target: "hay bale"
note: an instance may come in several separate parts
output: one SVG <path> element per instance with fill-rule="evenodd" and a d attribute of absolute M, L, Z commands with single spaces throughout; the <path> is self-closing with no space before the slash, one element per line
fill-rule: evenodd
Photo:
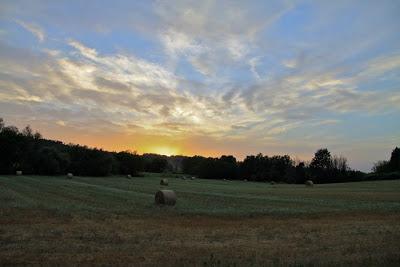
<path fill-rule="evenodd" d="M 314 185 L 313 181 L 311 180 L 307 180 L 305 183 L 305 185 L 309 187 L 313 187 Z"/>
<path fill-rule="evenodd" d="M 68 179 L 72 179 L 73 175 L 72 173 L 67 173 L 67 177 Z"/>
<path fill-rule="evenodd" d="M 162 180 L 161 178 L 160 185 L 168 186 L 168 179 L 164 178 Z"/>
<path fill-rule="evenodd" d="M 156 192 L 155 197 L 155 203 L 158 205 L 167 205 L 174 206 L 176 203 L 177 198 L 175 192 L 171 190 L 160 190 Z"/>
<path fill-rule="evenodd" d="M 196 179 L 193 175 L 191 178 L 191 180 L 195 180 Z"/>
<path fill-rule="evenodd" d="M 131 179 L 133 177 L 129 174 L 127 175 L 126 176 L 127 179 Z"/>
<path fill-rule="evenodd" d="M 16 175 L 20 176 L 21 174 L 22 176 L 22 171 L 16 171 Z"/>

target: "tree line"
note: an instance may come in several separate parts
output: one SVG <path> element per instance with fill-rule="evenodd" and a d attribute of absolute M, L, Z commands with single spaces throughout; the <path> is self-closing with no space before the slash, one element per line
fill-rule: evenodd
<path fill-rule="evenodd" d="M 221 179 L 243 180 L 263 182 L 299 183 L 303 183 L 307 180 L 311 180 L 316 183 L 331 183 L 336 182 L 359 181 L 364 179 L 365 175 L 363 172 L 352 170 L 348 167 L 346 158 L 331 155 L 327 149 L 319 149 L 310 163 L 302 162 L 296 162 L 287 155 L 281 156 L 269 156 L 261 154 L 247 156 L 243 161 L 239 162 L 232 156 L 223 156 L 219 158 L 207 158 L 198 156 L 192 157 L 186 157 L 183 161 L 183 172 L 199 176 L 200 178 L 211 179 L 223 178 Z"/>
<path fill-rule="evenodd" d="M 25 174 L 54 175 L 62 175 L 70 172 L 79 176 L 138 175 L 142 172 L 159 172 L 183 173 L 206 179 L 218 179 L 280 182 L 287 183 L 303 183 L 307 180 L 311 180 L 315 183 L 326 183 L 384 179 L 400 179 L 400 149 L 395 147 L 389 161 L 381 161 L 375 164 L 372 174 L 366 174 L 362 172 L 350 169 L 347 163 L 347 159 L 341 156 L 332 155 L 326 148 L 318 150 L 310 162 L 296 162 L 287 155 L 279 156 L 269 156 L 261 154 L 248 156 L 242 161 L 238 161 L 232 155 L 225 155 L 217 158 L 198 156 L 189 157 L 185 156 L 173 156 L 169 157 L 155 154 L 147 154 L 139 155 L 131 151 L 111 152 L 74 144 L 67 144 L 57 141 L 44 139 L 40 133 L 34 131 L 28 126 L 21 130 L 14 126 L 6 126 L 0 117 L 0 174 L 14 174 L 18 169 Z"/>

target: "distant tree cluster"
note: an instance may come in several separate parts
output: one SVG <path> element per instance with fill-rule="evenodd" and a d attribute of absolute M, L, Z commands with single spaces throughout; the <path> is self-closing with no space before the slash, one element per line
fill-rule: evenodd
<path fill-rule="evenodd" d="M 15 126 L 6 126 L 0 117 L 0 174 L 14 174 L 18 169 L 27 174 L 58 175 L 70 172 L 75 175 L 90 176 L 105 176 L 113 174 L 132 175 L 137 175 L 141 172 L 171 172 L 188 174 L 206 179 L 219 179 L 280 182 L 285 183 L 303 183 L 307 180 L 311 180 L 315 183 L 327 183 L 385 179 L 400 179 L 400 149 L 396 147 L 392 152 L 390 160 L 377 162 L 373 169 L 374 173 L 366 175 L 362 172 L 349 169 L 346 157 L 333 155 L 325 148 L 317 151 L 310 163 L 302 162 L 297 163 L 287 155 L 279 156 L 269 156 L 261 154 L 248 156 L 242 161 L 238 161 L 232 155 L 225 155 L 218 158 L 195 156 L 191 157 L 181 156 L 166 156 L 154 154 L 138 155 L 134 152 L 129 151 L 117 152 L 110 152 L 95 148 L 89 148 L 85 146 L 64 143 L 57 141 L 43 139 L 40 133 L 34 131 L 28 126 L 21 131 Z"/>
<path fill-rule="evenodd" d="M 241 178 L 254 181 L 268 181 L 283 182 L 294 183 L 299 179 L 297 179 L 293 161 L 288 155 L 280 156 L 263 156 L 261 153 L 255 156 L 251 155 L 246 157 L 243 162 L 238 165 L 238 170 Z"/>
<path fill-rule="evenodd" d="M 223 156 L 219 158 L 207 158 L 199 156 L 189 157 L 184 158 L 182 164 L 183 172 L 207 179 L 234 179 L 264 182 L 264 181 L 287 183 L 303 183 L 307 180 L 311 180 L 317 183 L 325 183 L 355 181 L 363 180 L 365 174 L 359 171 L 355 171 L 350 169 L 347 164 L 347 159 L 341 156 L 331 156 L 330 152 L 326 149 L 319 149 L 309 165 L 302 161 L 297 164 L 288 155 L 280 156 L 268 156 L 260 154 L 247 156 L 242 162 L 238 162 L 233 156 Z"/>
<path fill-rule="evenodd" d="M 332 183 L 339 182 L 360 181 L 364 179 L 365 174 L 359 171 L 351 170 L 348 166 L 346 157 L 340 156 L 331 156 L 330 152 L 325 148 L 324 149 L 320 149 L 315 153 L 314 157 L 311 162 L 308 169 L 310 179 L 317 183 Z"/>
<path fill-rule="evenodd" d="M 378 161 L 378 162 L 374 164 L 373 171 L 376 173 L 382 173 L 395 172 L 399 172 L 400 170 L 400 148 L 397 147 L 392 151 L 391 156 L 389 161 Z"/>
<path fill-rule="evenodd" d="M 367 176 L 367 180 L 381 180 L 400 179 L 400 148 L 397 147 L 392 151 L 391 156 L 389 161 L 384 160 L 376 162 L 374 165 L 373 169 L 373 173 Z"/>
<path fill-rule="evenodd" d="M 195 156 L 193 157 L 185 157 L 182 162 L 182 167 L 183 173 L 185 173 L 198 176 L 199 178 L 210 179 L 235 179 L 238 177 L 237 168 L 237 164 L 236 159 L 232 156 L 223 156 L 219 158 L 208 158 L 200 156 Z"/>
<path fill-rule="evenodd" d="M 70 172 L 76 175 L 89 176 L 106 176 L 112 174 L 129 174 L 134 175 L 143 170 L 143 158 L 135 153 L 129 151 L 119 152 L 109 152 L 99 149 L 84 146 L 69 144 L 63 144 L 62 142 L 43 139 L 41 135 L 37 132 L 33 133 L 32 129 L 28 125 L 20 132 L 16 126 L 5 126 L 3 120 L 0 118 L 0 174 L 12 174 L 19 170 L 26 174 L 55 175 L 65 174 Z"/>
<path fill-rule="evenodd" d="M 149 172 L 160 173 L 165 171 L 170 170 L 170 166 L 168 164 L 168 157 L 166 156 L 154 154 L 143 154 L 142 159 L 143 157 L 144 167 L 143 171 Z"/>

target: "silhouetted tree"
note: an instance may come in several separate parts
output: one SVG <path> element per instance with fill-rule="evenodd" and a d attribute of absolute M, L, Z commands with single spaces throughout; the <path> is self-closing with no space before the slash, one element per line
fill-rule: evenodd
<path fill-rule="evenodd" d="M 200 167 L 203 161 L 206 160 L 204 157 L 198 156 L 195 156 L 191 157 L 185 157 L 182 161 L 182 169 L 183 173 L 185 173 L 193 175 L 198 175 L 200 172 Z"/>
<path fill-rule="evenodd" d="M 314 182 L 321 183 L 329 182 L 330 178 L 330 172 L 332 165 L 331 155 L 329 151 L 325 148 L 323 149 L 319 149 L 315 154 L 310 164 L 310 170 L 312 174 Z"/>
<path fill-rule="evenodd" d="M 310 165 L 311 168 L 327 170 L 328 169 L 331 167 L 331 155 L 329 151 L 325 148 L 324 149 L 320 149 L 315 153 Z"/>
<path fill-rule="evenodd" d="M 23 141 L 23 137 L 15 126 L 4 126 L 4 123 L 3 123 L 0 134 L 0 173 L 5 174 L 9 174 L 13 173 L 20 168 L 21 164 L 22 149 L 21 145 Z"/>
<path fill-rule="evenodd" d="M 389 163 L 391 171 L 400 171 L 400 148 L 397 147 L 392 151 L 390 161 Z"/>
<path fill-rule="evenodd" d="M 35 168 L 37 174 L 49 175 L 60 174 L 65 174 L 70 162 L 68 154 L 62 153 L 58 151 L 56 147 L 43 147 L 38 150 L 36 157 Z"/>
<path fill-rule="evenodd" d="M 333 156 L 331 166 L 334 170 L 344 173 L 345 172 L 348 170 L 347 159 L 345 157 L 341 156 L 335 156 L 337 155 Z"/>
<path fill-rule="evenodd" d="M 389 161 L 384 160 L 376 162 L 372 170 L 376 173 L 384 173 L 400 171 L 400 149 L 397 147 L 392 151 L 391 156 Z"/>
<path fill-rule="evenodd" d="M 29 137 L 29 138 L 33 137 L 33 131 L 30 126 L 31 125 L 27 125 L 22 131 L 22 133 L 25 137 Z"/>
<path fill-rule="evenodd" d="M 304 162 L 300 162 L 295 168 L 296 168 L 296 176 L 295 183 L 304 184 L 307 179 L 306 174 L 306 169 L 305 164 Z"/>
<path fill-rule="evenodd" d="M 168 162 L 166 158 L 166 156 L 153 154 L 147 154 L 143 156 L 144 158 L 144 165 L 145 171 L 150 172 L 160 173 L 165 171 L 166 170 L 168 166 Z"/>
<path fill-rule="evenodd" d="M 226 155 L 216 158 L 206 158 L 201 156 L 187 157 L 181 156 L 173 158 L 154 154 L 145 154 L 140 156 L 128 151 L 120 152 L 109 152 L 94 148 L 79 145 L 67 144 L 57 141 L 43 139 L 39 132 L 34 132 L 29 125 L 20 131 L 14 126 L 6 126 L 0 117 L 0 174 L 8 174 L 13 173 L 17 170 L 21 170 L 25 173 L 54 175 L 71 172 L 76 175 L 99 176 L 104 176 L 112 174 L 136 174 L 140 171 L 162 172 L 166 170 L 179 171 L 202 178 L 215 179 L 246 179 L 254 181 L 272 181 L 290 183 L 302 183 L 311 177 L 315 182 L 323 183 L 386 179 L 399 179 L 400 175 L 395 172 L 400 170 L 400 149 L 396 147 L 392 152 L 390 160 L 376 163 L 374 167 L 375 174 L 366 176 L 361 172 L 352 170 L 348 167 L 346 158 L 331 155 L 327 149 L 321 149 L 317 151 L 309 166 L 301 162 L 295 166 L 289 155 L 279 156 L 269 156 L 261 154 L 248 156 L 241 162 L 237 162 L 234 156 Z"/>
<path fill-rule="evenodd" d="M 373 172 L 377 173 L 381 173 L 390 172 L 389 163 L 389 161 L 383 160 L 382 160 L 375 163 L 372 169 Z"/>
<path fill-rule="evenodd" d="M 139 170 L 143 170 L 143 165 L 142 158 L 135 153 L 128 151 L 124 151 L 115 154 L 115 157 L 118 163 L 119 170 L 118 173 L 122 174 L 126 174 L 137 175 Z"/>
<path fill-rule="evenodd" d="M 111 174 L 114 159 L 111 153 L 102 150 L 96 149 L 90 149 L 85 146 L 74 145 L 70 145 L 70 150 L 69 150 L 71 162 L 69 169 L 71 172 L 77 175 L 90 176 L 106 176 Z"/>

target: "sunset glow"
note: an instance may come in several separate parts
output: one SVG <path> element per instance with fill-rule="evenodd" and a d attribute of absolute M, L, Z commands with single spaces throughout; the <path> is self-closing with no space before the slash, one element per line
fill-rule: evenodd
<path fill-rule="evenodd" d="M 150 147 L 148 150 L 148 152 L 156 153 L 157 154 L 169 156 L 173 155 L 177 155 L 180 154 L 179 151 L 179 149 L 173 147 L 161 146 L 156 146 L 154 147 Z"/>
<path fill-rule="evenodd" d="M 215 156 L 231 154 L 240 159 L 249 154 L 284 154 L 308 160 L 319 147 L 327 147 L 335 154 L 347 155 L 351 167 L 369 171 L 374 161 L 387 157 L 387 152 L 400 143 L 400 33 L 398 29 L 400 9 L 399 1 L 377 1 L 366 4 L 362 1 L 337 2 L 333 1 L 185 1 L 103 1 L 96 3 L 95 9 L 84 1 L 1 1 L 0 12 L 0 115 L 7 123 L 22 127 L 28 124 L 42 133 L 44 137 L 117 151 L 126 150 L 149 153 Z"/>

